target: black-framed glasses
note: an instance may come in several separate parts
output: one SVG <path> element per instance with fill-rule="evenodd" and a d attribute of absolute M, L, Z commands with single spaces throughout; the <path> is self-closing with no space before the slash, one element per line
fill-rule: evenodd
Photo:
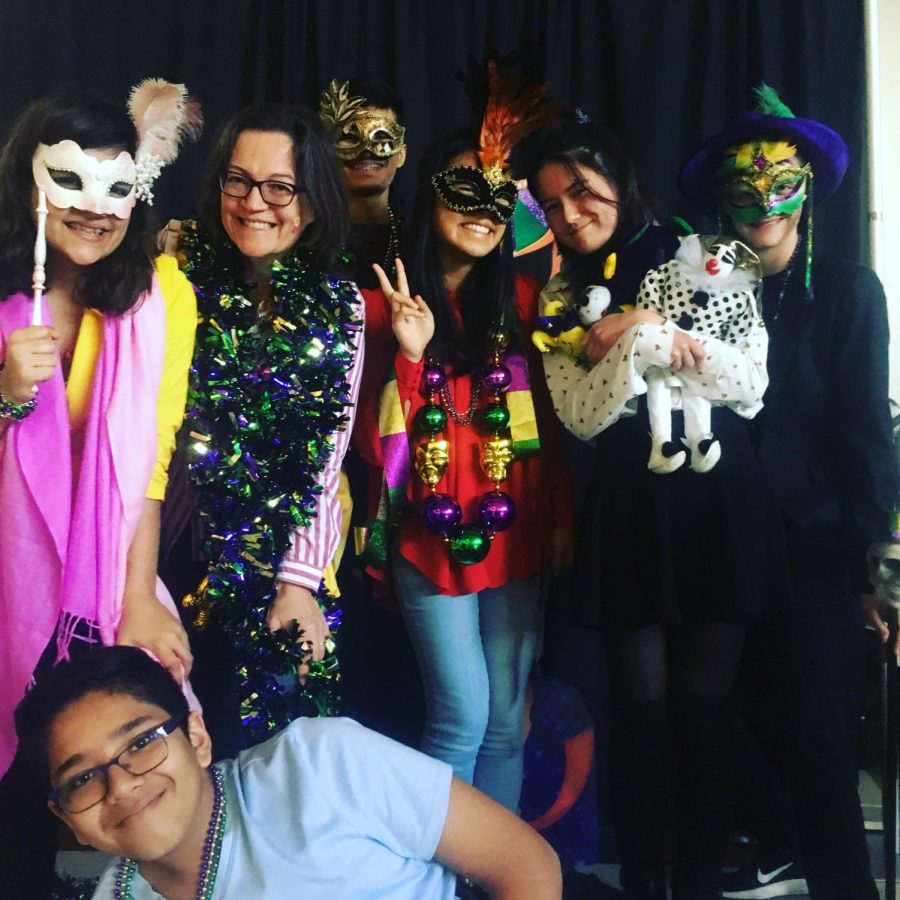
<path fill-rule="evenodd" d="M 78 813 L 83 812 L 102 801 L 108 793 L 108 770 L 117 765 L 130 774 L 137 776 L 148 773 L 163 763 L 168 757 L 167 737 L 186 721 L 187 713 L 172 718 L 132 739 L 127 747 L 115 757 L 103 764 L 81 772 L 68 780 L 51 792 L 49 798 L 51 802 L 68 813 Z"/>
<path fill-rule="evenodd" d="M 256 181 L 240 173 L 228 171 L 220 177 L 220 189 L 225 195 L 242 199 L 247 197 L 254 188 L 258 189 L 264 202 L 273 206 L 288 206 L 295 196 L 303 192 L 299 186 L 285 182 L 274 180 Z"/>

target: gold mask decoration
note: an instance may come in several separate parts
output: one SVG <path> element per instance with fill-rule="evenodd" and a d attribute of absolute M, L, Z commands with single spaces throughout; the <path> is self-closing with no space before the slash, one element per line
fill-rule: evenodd
<path fill-rule="evenodd" d="M 364 109 L 357 113 L 355 117 L 336 137 L 336 153 L 340 159 L 349 160 L 357 158 L 367 152 L 378 159 L 387 159 L 399 153 L 405 147 L 405 128 L 394 119 L 380 110 Z"/>
<path fill-rule="evenodd" d="M 383 110 L 366 107 L 366 98 L 349 95 L 349 83 L 333 80 L 322 94 L 319 107 L 319 116 L 332 133 L 335 141 L 336 154 L 341 160 L 354 160 L 366 152 L 379 159 L 387 159 L 399 153 L 405 147 L 405 128 Z"/>
<path fill-rule="evenodd" d="M 797 166 L 795 160 L 797 148 L 786 141 L 756 141 L 737 145 L 725 151 L 725 160 L 716 173 L 720 183 L 720 193 L 723 210 L 738 221 L 752 221 L 762 216 L 789 214 L 801 206 L 807 195 L 806 185 L 813 172 L 810 165 Z"/>
<path fill-rule="evenodd" d="M 440 481 L 446 470 L 449 460 L 449 442 L 445 440 L 430 440 L 426 444 L 416 447 L 415 469 L 421 480 L 428 486 L 432 488 Z"/>
<path fill-rule="evenodd" d="M 507 470 L 515 458 L 511 440 L 507 438 L 496 438 L 483 443 L 481 463 L 484 471 L 488 478 L 496 484 L 498 484 L 507 478 Z"/>

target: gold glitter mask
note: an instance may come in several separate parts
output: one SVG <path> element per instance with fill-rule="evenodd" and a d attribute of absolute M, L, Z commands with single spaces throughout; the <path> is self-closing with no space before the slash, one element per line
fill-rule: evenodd
<path fill-rule="evenodd" d="M 761 217 L 790 214 L 800 207 L 807 197 L 807 180 L 813 176 L 810 164 L 798 166 L 795 161 L 797 149 L 785 141 L 742 144 L 727 151 L 726 160 L 719 169 L 721 206 L 727 214 L 740 221 L 752 221 Z"/>
<path fill-rule="evenodd" d="M 336 140 L 336 151 L 339 158 L 345 160 L 353 160 L 366 153 L 380 159 L 387 159 L 399 153 L 405 147 L 405 128 L 392 119 L 380 112 L 370 112 L 363 109 L 342 129 Z"/>

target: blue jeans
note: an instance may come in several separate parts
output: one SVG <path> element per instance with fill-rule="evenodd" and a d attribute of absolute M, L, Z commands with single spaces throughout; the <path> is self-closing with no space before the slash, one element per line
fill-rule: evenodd
<path fill-rule="evenodd" d="M 399 603 L 420 668 L 426 700 L 426 725 L 421 747 L 426 754 L 449 763 L 458 777 L 472 784 L 512 811 L 517 811 L 522 783 L 524 731 L 523 724 L 525 690 L 540 640 L 540 576 L 513 581 L 501 587 L 461 596 L 446 596 L 413 565 L 396 555 L 392 568 Z"/>

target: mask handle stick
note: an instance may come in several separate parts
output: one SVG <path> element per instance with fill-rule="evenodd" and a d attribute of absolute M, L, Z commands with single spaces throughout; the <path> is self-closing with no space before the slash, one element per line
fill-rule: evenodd
<path fill-rule="evenodd" d="M 42 300 L 45 282 L 46 244 L 45 228 L 48 211 L 45 191 L 38 189 L 37 220 L 37 232 L 34 251 L 33 294 L 33 307 L 31 325 L 36 326 L 42 325 Z"/>

